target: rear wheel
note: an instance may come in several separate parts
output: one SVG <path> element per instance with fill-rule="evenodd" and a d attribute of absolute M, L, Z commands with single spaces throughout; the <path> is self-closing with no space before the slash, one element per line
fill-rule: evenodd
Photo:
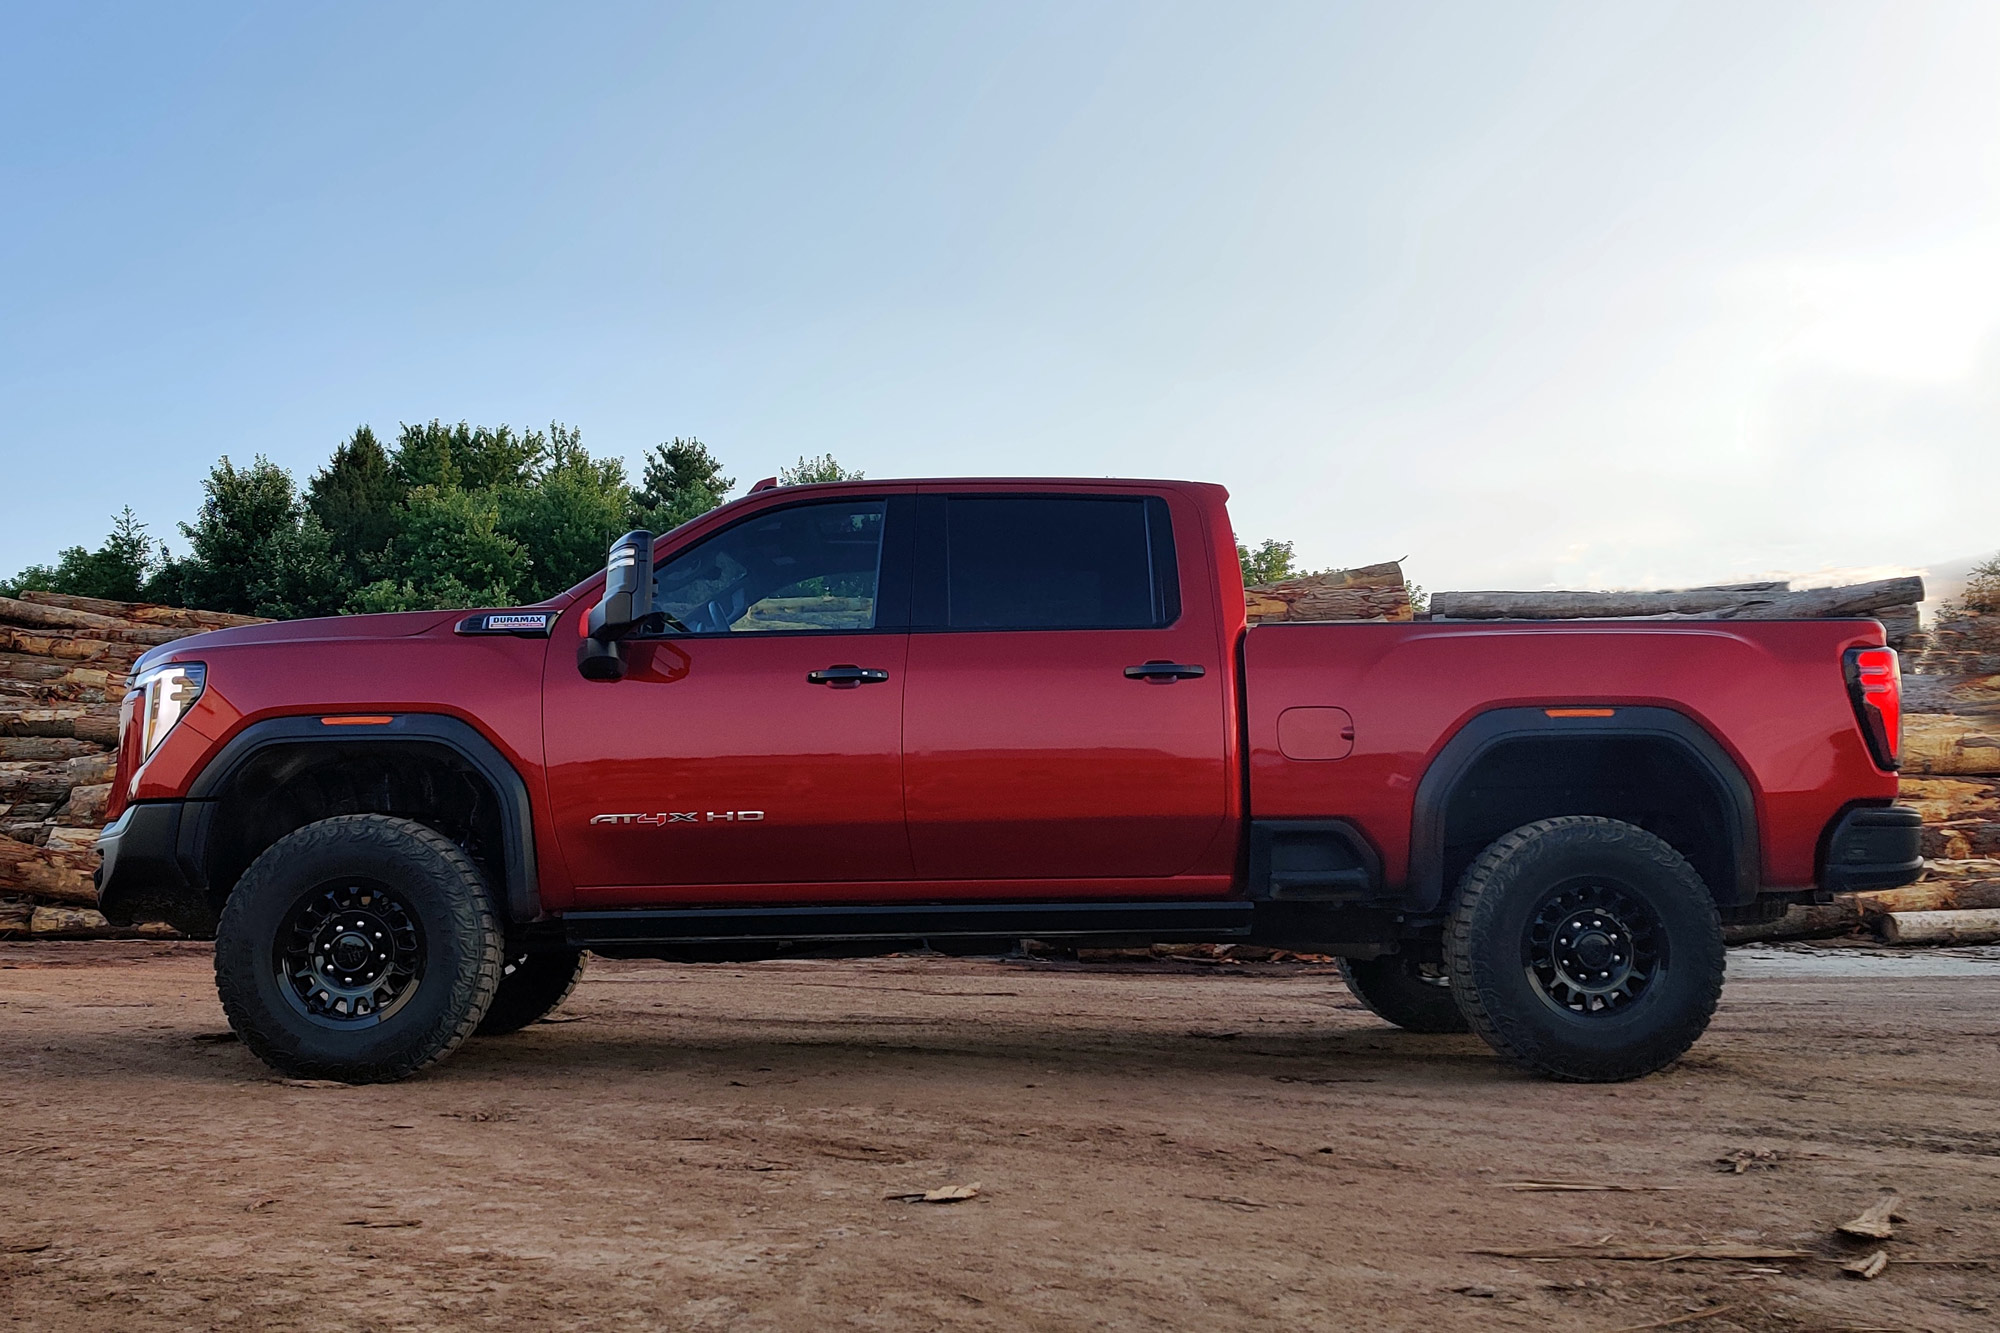
<path fill-rule="evenodd" d="M 1621 1081 L 1656 1071 L 1681 1056 L 1705 1030 L 1721 994 L 1725 952 L 1713 897 L 1699 875 L 1671 845 L 1636 826 L 1601 817 L 1564 817 L 1527 824 L 1492 843 L 1464 873 L 1446 938 L 1446 958 L 1454 995 L 1473 1029 L 1500 1054 L 1535 1072 L 1566 1081 Z"/>
<path fill-rule="evenodd" d="M 407 820 L 371 814 L 336 817 L 306 826 L 277 841 L 253 862 L 233 890 L 219 920 L 215 965 L 218 991 L 231 1026 L 254 1053 L 284 1074 L 365 1083 L 401 1079 L 450 1052 L 473 1031 L 489 1008 L 500 976 L 502 938 L 492 900 L 480 871 L 461 848 L 435 829 Z"/>
<path fill-rule="evenodd" d="M 559 1007 L 573 990 L 583 972 L 585 955 L 581 950 L 520 953 L 506 962 L 494 999 L 476 1030 L 480 1036 L 503 1035 L 525 1028 Z"/>
<path fill-rule="evenodd" d="M 1340 959 L 1340 972 L 1350 991 L 1365 1007 L 1383 1019 L 1406 1030 L 1421 1033 L 1464 1033 L 1470 1029 L 1452 994 L 1448 973 L 1442 964 L 1421 962 L 1411 953 L 1396 953 L 1373 959 Z"/>

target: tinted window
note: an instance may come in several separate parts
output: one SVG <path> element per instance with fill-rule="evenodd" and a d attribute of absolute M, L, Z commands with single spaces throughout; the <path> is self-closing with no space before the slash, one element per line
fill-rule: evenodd
<path fill-rule="evenodd" d="M 944 508 L 943 622 L 952 629 L 1136 628 L 1163 625 L 1178 617 L 1178 592 L 1165 502 L 1160 499 L 1021 496 L 954 496 Z"/>
<path fill-rule="evenodd" d="M 668 561 L 656 573 L 654 604 L 694 633 L 865 630 L 875 627 L 886 501 L 877 499 L 823 502 L 773 510 L 737 524 Z"/>

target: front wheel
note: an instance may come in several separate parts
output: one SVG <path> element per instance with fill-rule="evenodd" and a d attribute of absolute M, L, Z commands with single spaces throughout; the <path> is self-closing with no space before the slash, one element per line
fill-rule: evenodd
<path fill-rule="evenodd" d="M 256 859 L 232 890 L 218 924 L 215 966 L 218 991 L 230 1024 L 253 1053 L 284 1074 L 364 1083 L 399 1080 L 450 1052 L 474 1030 L 487 1011 L 499 980 L 503 938 L 485 878 L 463 850 L 440 832 L 413 821 L 366 813 L 321 820 L 282 837 Z"/>
<path fill-rule="evenodd" d="M 1715 903 L 1703 879 L 1673 847 L 1637 826 L 1606 818 L 1570 816 L 1531 823 L 1496 840 L 1475 859 L 1461 880 L 1446 938 L 1446 959 L 1454 996 L 1473 1029 L 1498 1052 L 1521 1066 L 1556 1079 L 1581 1082 L 1623 1081 L 1654 1072 L 1680 1057 L 1705 1031 L 1719 999 L 1724 973 L 1724 947 Z"/>

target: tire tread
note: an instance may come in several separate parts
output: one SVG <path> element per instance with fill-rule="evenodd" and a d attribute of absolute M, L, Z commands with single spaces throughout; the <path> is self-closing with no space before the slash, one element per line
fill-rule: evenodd
<path fill-rule="evenodd" d="M 268 847 L 240 877 L 222 911 L 215 960 L 216 983 L 228 1021 L 244 1045 L 267 1064 L 293 1077 L 335 1079 L 356 1084 L 402 1080 L 450 1054 L 473 1034 L 491 1004 L 502 965 L 502 930 L 485 877 L 467 853 L 446 835 L 417 821 L 378 814 L 351 814 L 324 819 L 298 829 Z M 254 977 L 236 975 L 222 939 L 243 929 L 243 919 L 263 884 L 281 874 L 285 860 L 323 845 L 373 844 L 385 852 L 406 849 L 414 841 L 449 867 L 454 882 L 447 897 L 453 929 L 472 942 L 481 957 L 470 975 L 454 979 L 454 994 L 438 1021 L 394 1058 L 370 1062 L 329 1062 L 288 1049 L 259 1027 L 238 997 L 256 982 Z"/>
<path fill-rule="evenodd" d="M 1600 816 L 1562 816 L 1536 821 L 1516 829 L 1489 844 L 1470 864 L 1461 878 L 1445 934 L 1447 965 L 1456 999 L 1472 1030 L 1508 1061 L 1545 1077 L 1564 1082 L 1624 1081 L 1655 1072 L 1679 1058 L 1708 1025 L 1719 1002 L 1726 960 L 1720 945 L 1720 919 L 1712 896 L 1688 862 L 1668 843 L 1638 826 Z M 1580 827 L 1592 830 L 1596 836 L 1652 862 L 1662 874 L 1701 887 L 1699 902 L 1706 910 L 1716 943 L 1711 964 L 1697 980 L 1698 999 L 1686 1022 L 1627 1049 L 1620 1058 L 1602 1058 L 1588 1071 L 1556 1059 L 1509 1008 L 1495 987 L 1474 983 L 1473 953 L 1479 947 L 1477 916 L 1482 897 L 1496 890 L 1494 882 L 1505 868 L 1536 842 Z"/>

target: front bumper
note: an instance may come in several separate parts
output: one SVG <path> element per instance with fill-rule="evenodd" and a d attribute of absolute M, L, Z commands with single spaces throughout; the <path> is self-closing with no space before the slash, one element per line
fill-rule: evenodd
<path fill-rule="evenodd" d="M 113 925 L 127 926 L 142 920 L 163 920 L 188 934 L 204 935 L 213 933 L 217 917 L 207 897 L 199 870 L 183 852 L 183 832 L 187 825 L 185 801 L 134 803 L 98 835 L 97 847 L 102 861 L 94 876 L 100 910 Z"/>
<path fill-rule="evenodd" d="M 1850 808 L 1833 826 L 1828 837 L 1821 888 L 1835 893 L 1889 888 L 1913 882 L 1924 868 L 1920 850 L 1921 816 L 1916 809 L 1905 806 Z"/>

